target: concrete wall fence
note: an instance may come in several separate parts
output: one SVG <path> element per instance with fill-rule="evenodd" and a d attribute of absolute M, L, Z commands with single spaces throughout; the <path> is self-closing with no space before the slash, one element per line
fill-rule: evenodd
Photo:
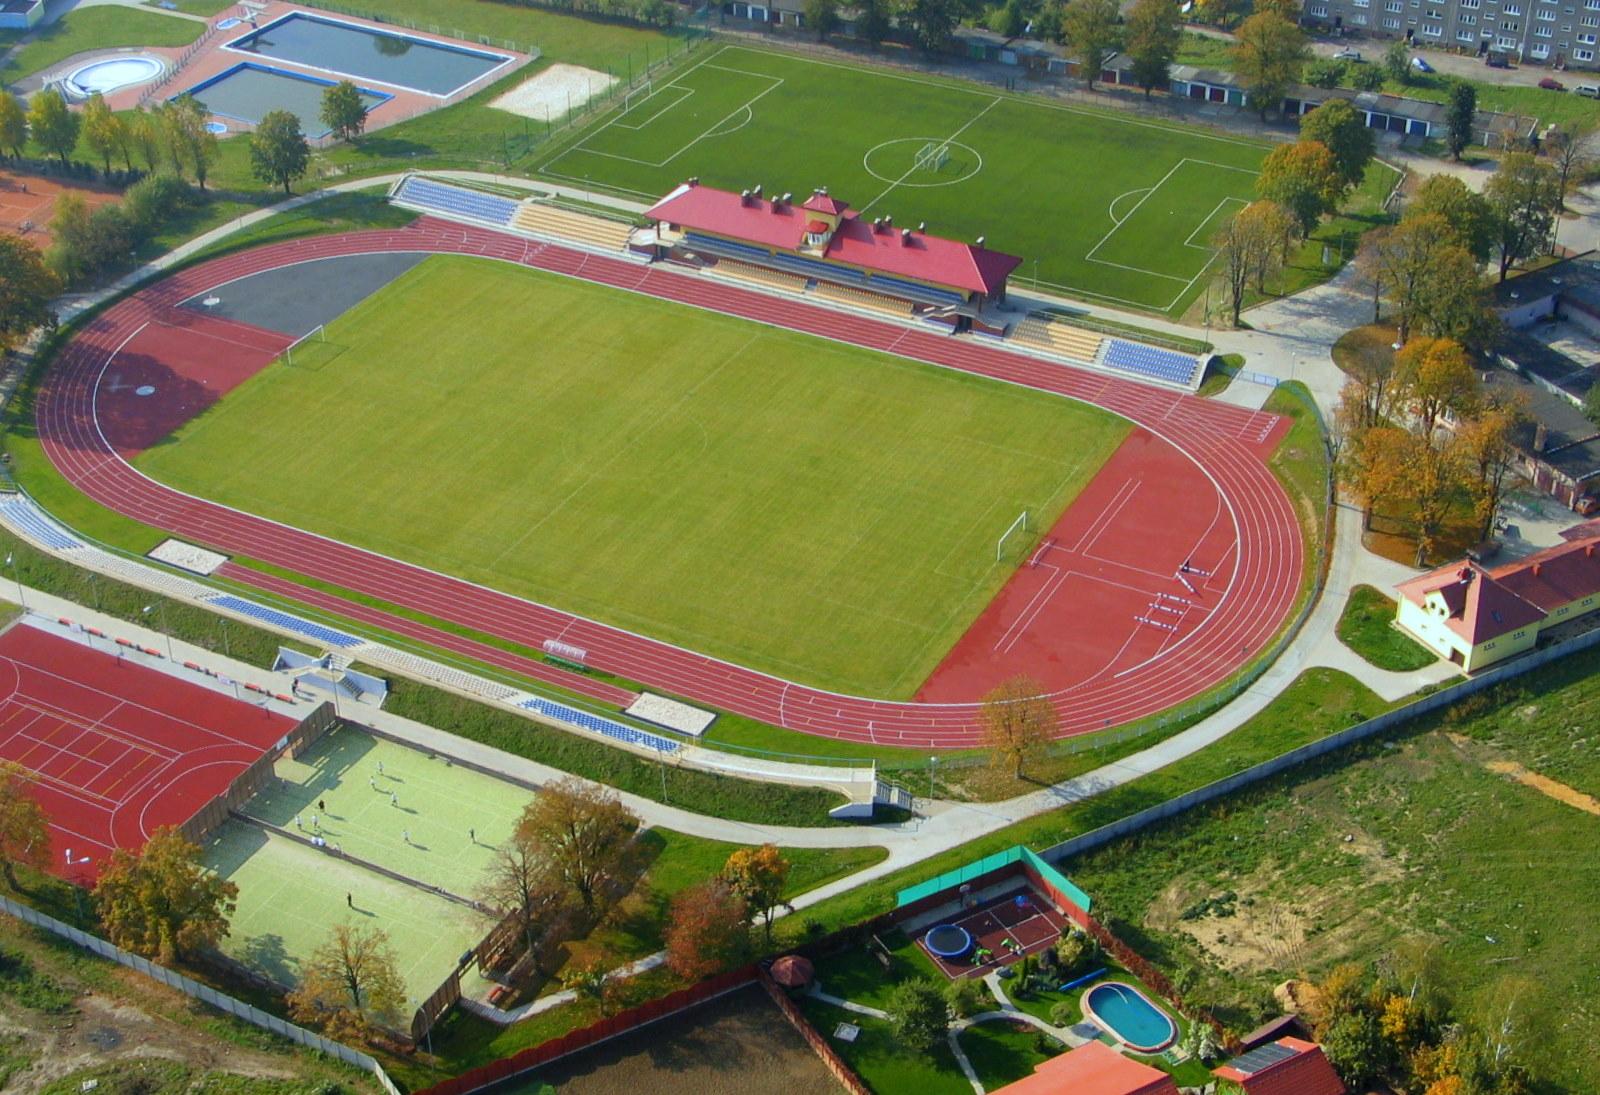
<path fill-rule="evenodd" d="M 1040 855 L 1050 863 L 1059 863 L 1231 794 L 1316 759 L 1367 740 L 1566 657 L 1600 645 L 1600 627 L 1484 672 L 1461 682 L 1242 771 L 1045 849 Z"/>
<path fill-rule="evenodd" d="M 167 968 L 124 950 L 106 941 L 0 895 L 0 910 L 17 919 L 63 938 L 95 954 L 141 973 L 213 1008 L 285 1039 L 335 1058 L 371 1074 L 388 1095 L 401 1095 L 377 1060 L 369 1055 L 300 1027 Z"/>

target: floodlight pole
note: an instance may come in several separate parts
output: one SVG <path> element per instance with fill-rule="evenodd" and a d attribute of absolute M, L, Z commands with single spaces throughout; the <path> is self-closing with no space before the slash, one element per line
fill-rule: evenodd
<path fill-rule="evenodd" d="M 15 562 L 14 553 L 8 552 L 6 558 L 6 565 L 11 569 L 13 580 L 17 587 L 18 604 L 26 614 L 27 608 L 23 589 Z"/>
<path fill-rule="evenodd" d="M 937 755 L 930 755 L 929 760 L 929 792 L 928 797 L 931 801 L 935 796 L 935 776 L 937 761 Z"/>

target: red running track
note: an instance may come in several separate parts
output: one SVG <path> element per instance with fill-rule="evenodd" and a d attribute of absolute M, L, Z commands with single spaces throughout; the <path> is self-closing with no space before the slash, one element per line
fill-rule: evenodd
<path fill-rule="evenodd" d="M 1235 543 L 1214 583 L 1221 591 L 1202 625 L 1144 664 L 1052 693 L 1065 734 L 1084 732 L 1158 713 L 1209 689 L 1266 647 L 1292 607 L 1302 572 L 1303 546 L 1293 505 L 1265 463 L 1284 425 L 1273 416 L 1048 362 L 987 345 L 791 302 L 663 270 L 423 217 L 405 229 L 345 234 L 265 246 L 189 268 L 106 309 L 67 345 L 47 377 L 37 404 L 38 429 L 50 460 L 81 492 L 114 510 L 225 552 L 243 555 L 531 648 L 552 637 L 585 648 L 593 666 L 684 697 L 787 728 L 842 740 L 927 748 L 971 746 L 980 737 L 981 710 L 976 700 L 947 703 L 895 702 L 843 695 L 803 686 L 180 493 L 142 476 L 107 439 L 95 406 L 101 378 L 121 347 L 183 300 L 250 273 L 330 256 L 387 250 L 462 253 L 509 261 L 1076 398 L 1122 416 L 1181 451 L 1207 476 L 1221 500 Z M 1095 619 L 1079 618 L 1075 626 L 1093 631 Z M 236 569 L 231 576 L 267 582 Z"/>
<path fill-rule="evenodd" d="M 136 852 L 158 826 L 185 823 L 295 726 L 292 719 L 171 677 L 21 623 L 0 636 L 0 759 L 18 764 L 29 773 L 35 796 L 51 821 L 51 872 L 76 882 L 91 883 L 114 847 Z"/>

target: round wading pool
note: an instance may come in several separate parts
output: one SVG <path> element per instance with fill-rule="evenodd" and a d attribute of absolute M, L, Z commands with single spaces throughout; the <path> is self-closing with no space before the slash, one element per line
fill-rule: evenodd
<path fill-rule="evenodd" d="M 929 951 L 937 957 L 948 959 L 962 957 L 972 948 L 972 938 L 965 929 L 953 924 L 938 925 L 926 933 L 923 940 Z"/>
<path fill-rule="evenodd" d="M 160 58 L 148 55 L 131 55 L 101 59 L 79 67 L 60 82 L 69 99 L 86 99 L 96 93 L 108 94 L 126 87 L 150 82 L 160 77 L 166 70 L 166 64 Z"/>

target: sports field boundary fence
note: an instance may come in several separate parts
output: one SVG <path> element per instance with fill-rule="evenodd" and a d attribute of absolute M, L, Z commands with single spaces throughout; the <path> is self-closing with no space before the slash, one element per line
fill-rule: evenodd
<path fill-rule="evenodd" d="M 198 845 L 204 844 L 208 836 L 272 779 L 275 764 L 284 754 L 293 757 L 327 733 L 338 721 L 331 702 L 324 701 L 282 739 L 233 779 L 225 790 L 206 803 L 178 828 L 188 840 Z"/>
<path fill-rule="evenodd" d="M 0 911 L 34 927 L 47 931 L 101 957 L 133 970 L 224 1013 L 297 1044 L 317 1051 L 371 1074 L 388 1095 L 401 1094 L 380 1064 L 369 1055 L 296 1025 L 177 972 L 124 950 L 105 940 L 67 924 L 0 894 Z"/>
<path fill-rule="evenodd" d="M 1600 624 L 1588 631 L 1426 695 L 1350 727 L 1193 790 L 1047 848 L 1039 854 L 1047 861 L 1058 864 L 1311 762 L 1398 729 L 1419 718 L 1450 707 L 1466 699 L 1569 656 L 1600 645 Z"/>

